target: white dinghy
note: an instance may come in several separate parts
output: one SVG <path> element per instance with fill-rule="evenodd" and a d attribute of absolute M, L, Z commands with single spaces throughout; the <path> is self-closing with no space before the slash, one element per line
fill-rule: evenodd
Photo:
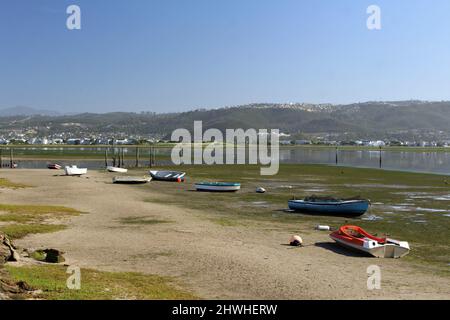
<path fill-rule="evenodd" d="M 118 176 L 113 178 L 113 183 L 116 184 L 143 184 L 147 183 L 151 181 L 151 177 L 147 177 L 129 176 Z"/>
<path fill-rule="evenodd" d="M 112 166 L 109 166 L 105 169 L 108 169 L 106 170 L 110 172 L 123 173 L 127 173 L 128 171 L 129 170 L 125 168 L 121 168 Z"/>
<path fill-rule="evenodd" d="M 86 174 L 87 174 L 87 168 L 79 168 L 75 165 L 71 165 L 73 166 L 66 166 L 65 169 L 65 174 L 69 176 L 80 176 Z"/>

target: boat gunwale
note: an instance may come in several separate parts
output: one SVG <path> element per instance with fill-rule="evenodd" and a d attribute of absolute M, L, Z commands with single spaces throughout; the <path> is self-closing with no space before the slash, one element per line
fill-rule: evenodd
<path fill-rule="evenodd" d="M 236 187 L 241 186 L 241 183 L 236 183 L 218 182 L 198 182 L 200 183 L 195 183 L 195 185 L 203 186 L 218 187 Z"/>
<path fill-rule="evenodd" d="M 326 201 L 319 201 L 315 202 L 315 201 L 295 200 L 288 200 L 288 203 L 302 204 L 311 205 L 335 205 L 335 206 L 351 204 L 365 203 L 370 204 L 370 200 L 358 200 L 353 200 L 333 201 L 328 202 Z"/>

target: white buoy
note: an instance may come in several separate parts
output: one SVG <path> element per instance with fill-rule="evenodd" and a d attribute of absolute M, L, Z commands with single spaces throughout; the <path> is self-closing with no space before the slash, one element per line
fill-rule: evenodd
<path fill-rule="evenodd" d="M 265 193 L 266 191 L 266 189 L 262 187 L 257 187 L 256 190 L 257 193 Z"/>
<path fill-rule="evenodd" d="M 330 229 L 330 226 L 322 225 L 317 225 L 316 228 L 316 230 L 323 231 L 330 231 L 331 227 Z"/>
<path fill-rule="evenodd" d="M 303 243 L 303 241 L 301 237 L 297 235 L 293 235 L 289 240 L 289 244 L 292 246 L 301 246 Z"/>

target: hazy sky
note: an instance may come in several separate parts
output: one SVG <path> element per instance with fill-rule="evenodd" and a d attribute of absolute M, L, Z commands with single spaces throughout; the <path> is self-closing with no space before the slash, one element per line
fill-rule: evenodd
<path fill-rule="evenodd" d="M 433 100 L 450 100 L 450 1 L 446 0 L 309 0 L 130 0 L 38 0 L 0 0 L 0 108 L 20 105 L 68 112 L 85 111 L 178 111 L 202 107 L 215 107 L 256 102 L 321 102 L 342 103 L 372 100 L 422 99 Z M 367 7 L 372 4 L 381 6 L 382 30 L 370 31 L 366 28 Z M 82 30 L 67 30 L 66 25 L 66 7 L 71 4 L 80 5 Z"/>

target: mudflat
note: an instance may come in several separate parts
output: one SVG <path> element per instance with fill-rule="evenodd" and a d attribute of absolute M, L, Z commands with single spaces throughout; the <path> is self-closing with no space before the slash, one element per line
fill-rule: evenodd
<path fill-rule="evenodd" d="M 113 185 L 111 180 L 114 175 L 97 171 L 89 171 L 87 176 L 77 177 L 60 176 L 56 171 L 19 169 L 15 170 L 0 170 L 0 175 L 15 183 L 21 183 L 34 187 L 19 189 L 0 189 L 0 204 L 13 204 L 59 205 L 72 208 L 86 213 L 69 219 L 67 229 L 53 233 L 35 234 L 16 241 L 19 246 L 32 249 L 56 248 L 65 252 L 66 263 L 82 267 L 108 271 L 131 271 L 175 277 L 179 285 L 202 298 L 213 299 L 450 299 L 450 278 L 427 271 L 402 260 L 367 258 L 352 254 L 336 246 L 326 233 L 312 230 L 298 222 L 291 224 L 259 221 L 254 224 L 226 226 L 214 222 L 214 202 L 209 209 L 199 210 L 186 208 L 169 203 L 153 202 L 148 200 L 151 191 L 151 198 L 164 197 L 164 189 L 141 186 Z M 371 265 L 378 265 L 381 269 L 381 290 L 367 290 L 367 268 Z M 294 232 L 303 236 L 305 246 L 300 248 L 287 246 L 287 241 Z"/>

